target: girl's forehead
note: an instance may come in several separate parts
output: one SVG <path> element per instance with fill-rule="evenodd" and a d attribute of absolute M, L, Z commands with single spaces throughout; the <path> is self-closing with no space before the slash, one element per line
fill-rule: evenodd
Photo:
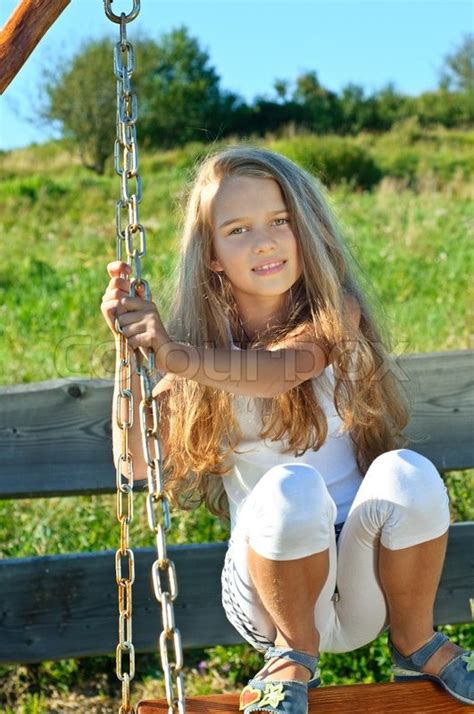
<path fill-rule="evenodd" d="M 273 204 L 284 205 L 284 198 L 280 187 L 277 181 L 273 178 L 269 178 L 246 176 L 232 176 L 225 177 L 218 182 L 211 184 L 207 187 L 207 198 L 212 201 L 214 212 L 219 212 L 234 208 L 238 205 L 244 203 L 250 207 L 254 205 L 257 207 L 268 204 Z"/>

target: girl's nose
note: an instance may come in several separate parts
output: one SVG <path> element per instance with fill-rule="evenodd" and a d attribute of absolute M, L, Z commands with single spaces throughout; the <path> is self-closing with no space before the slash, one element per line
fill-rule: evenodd
<path fill-rule="evenodd" d="M 267 231 L 263 230 L 256 234 L 253 246 L 255 251 L 259 252 L 263 249 L 276 246 L 276 241 Z"/>

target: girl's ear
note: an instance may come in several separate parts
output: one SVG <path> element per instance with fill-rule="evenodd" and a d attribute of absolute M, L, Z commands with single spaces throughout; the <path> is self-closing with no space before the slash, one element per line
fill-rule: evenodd
<path fill-rule="evenodd" d="M 211 260 L 211 266 L 210 264 L 211 269 L 217 272 L 222 271 L 223 271 L 223 269 L 217 259 L 213 259 L 215 260 Z"/>

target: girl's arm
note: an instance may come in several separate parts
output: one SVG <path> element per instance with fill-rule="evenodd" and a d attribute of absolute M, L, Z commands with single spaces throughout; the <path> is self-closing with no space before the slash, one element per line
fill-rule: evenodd
<path fill-rule="evenodd" d="M 225 348 L 206 349 L 177 343 L 170 343 L 165 360 L 169 372 L 198 381 L 199 383 L 236 394 L 261 397 L 273 397 L 283 393 L 303 382 L 322 373 L 331 358 L 324 343 L 314 339 L 311 329 L 289 338 L 271 350 L 259 349 L 243 351 Z M 359 328 L 361 313 L 360 305 L 354 296 L 347 295 L 345 301 L 345 311 L 350 328 L 355 337 Z"/>
<path fill-rule="evenodd" d="M 185 378 L 192 379 L 202 384 L 236 394 L 260 397 L 273 397 L 285 392 L 304 381 L 320 374 L 327 365 L 327 355 L 322 343 L 309 339 L 303 334 L 285 342 L 285 345 L 271 350 L 259 349 L 243 351 L 226 348 L 206 348 L 178 343 L 169 343 L 165 359 L 166 369 L 170 372 Z"/>
<path fill-rule="evenodd" d="M 137 297 L 124 297 L 119 300 L 116 313 L 118 322 L 130 345 L 133 349 L 150 347 L 154 352 L 159 370 L 196 381 L 207 386 L 237 394 L 267 398 L 279 395 L 307 380 L 320 374 L 328 364 L 328 351 L 325 343 L 314 338 L 310 329 L 283 342 L 274 350 L 260 349 L 241 351 L 229 348 L 213 348 L 197 347 L 170 340 L 155 304 Z M 354 298 L 346 298 L 346 308 L 352 315 Z"/>

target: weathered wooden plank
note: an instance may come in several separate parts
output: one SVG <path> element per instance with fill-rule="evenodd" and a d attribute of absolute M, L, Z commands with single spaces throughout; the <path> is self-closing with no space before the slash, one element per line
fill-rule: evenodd
<path fill-rule="evenodd" d="M 8 560 L 0 563 L 0 661 L 15 661 L 30 662 L 51 659 L 109 653 L 114 652 L 117 642 L 117 589 L 115 578 L 114 553 L 110 551 Z M 186 647 L 204 646 L 223 639 L 232 644 L 241 640 L 228 623 L 217 596 L 226 544 L 216 543 L 205 547 L 193 545 L 170 547 L 169 551 L 179 573 L 179 594 L 175 606 L 175 614 Z M 159 605 L 154 598 L 149 575 L 156 553 L 151 549 L 135 549 L 136 571 L 133 600 L 134 613 L 133 636 L 135 647 L 141 651 L 156 651 L 161 622 Z"/>
<path fill-rule="evenodd" d="M 433 461 L 439 470 L 470 468 L 474 466 L 474 350 L 459 351 L 408 355 L 400 359 L 399 363 L 402 371 L 406 372 L 408 380 L 403 382 L 411 398 L 412 410 L 412 417 L 406 431 L 411 440 L 410 448 L 425 455 Z"/>
<path fill-rule="evenodd" d="M 111 421 L 113 385 L 112 380 L 77 380 L 59 379 L 22 385 L 7 386 L 0 389 L 0 497 L 7 498 L 29 497 L 38 495 L 57 496 L 87 493 L 111 493 L 115 488 L 115 469 L 113 463 Z"/>
<path fill-rule="evenodd" d="M 0 33 L 0 94 L 2 94 L 19 71 L 39 42 L 69 3 L 71 0 L 21 0 Z"/>
<path fill-rule="evenodd" d="M 309 714 L 342 714 L 348 712 L 355 714 L 421 714 L 472 714 L 472 706 L 461 703 L 453 698 L 434 682 L 421 682 L 365 684 L 320 687 L 309 691 Z M 235 714 L 238 710 L 238 694 L 225 694 L 221 695 L 190 697 L 186 699 L 186 714 Z M 159 714 L 159 712 L 168 712 L 168 704 L 163 701 L 144 701 L 139 703 L 137 714 Z"/>
<path fill-rule="evenodd" d="M 115 470 L 113 464 L 111 436 L 111 406 L 113 387 L 112 380 L 78 380 L 61 379 L 30 384 L 0 387 L 0 498 L 71 495 L 85 493 L 109 493 L 115 490 Z M 413 416 L 406 433 L 416 441 L 409 446 L 427 456 L 442 470 L 474 467 L 474 441 L 472 437 L 474 425 L 474 349 L 452 352 L 411 355 L 399 359 L 400 376 L 413 400 Z"/>
<path fill-rule="evenodd" d="M 117 598 L 113 551 L 5 560 L 0 564 L 0 662 L 27 662 L 110 653 L 114 651 L 117 643 Z M 241 642 L 240 637 L 228 622 L 222 609 L 220 577 L 226 547 L 225 543 L 169 547 L 169 551 L 176 565 L 179 583 L 179 594 L 175 604 L 176 620 L 186 648 Z M 447 556 L 435 608 L 435 620 L 437 624 L 469 622 L 471 618 L 469 599 L 474 593 L 474 523 L 451 525 Z M 155 651 L 161 624 L 161 616 L 152 591 L 149 572 L 156 553 L 151 549 L 136 549 L 136 579 L 134 587 L 134 643 L 138 651 Z"/>
<path fill-rule="evenodd" d="M 438 590 L 434 610 L 434 619 L 436 624 L 444 624 L 467 623 L 473 619 L 474 593 L 474 521 L 459 523 L 450 526 L 446 558 L 444 563 L 441 581 Z"/>

